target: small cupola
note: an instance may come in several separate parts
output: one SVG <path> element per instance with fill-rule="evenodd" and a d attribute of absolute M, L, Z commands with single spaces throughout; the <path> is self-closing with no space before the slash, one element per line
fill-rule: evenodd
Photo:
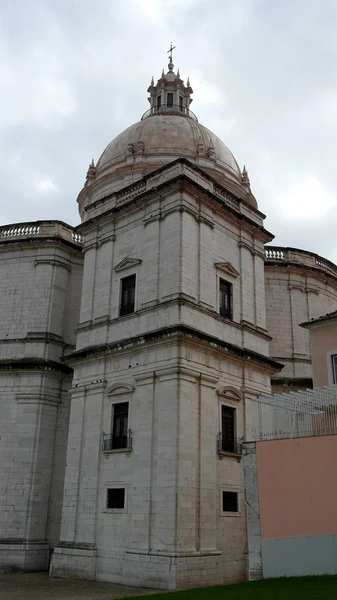
<path fill-rule="evenodd" d="M 153 76 L 148 91 L 150 95 L 148 99 L 150 104 L 150 108 L 142 117 L 142 119 L 159 114 L 172 114 L 183 115 L 197 121 L 196 115 L 189 109 L 192 102 L 191 96 L 193 91 L 188 77 L 186 86 L 180 76 L 179 69 L 175 74 L 172 55 L 174 48 L 171 43 L 169 51 L 169 57 L 168 70 L 166 75 L 163 68 L 162 75 L 155 86 Z"/>

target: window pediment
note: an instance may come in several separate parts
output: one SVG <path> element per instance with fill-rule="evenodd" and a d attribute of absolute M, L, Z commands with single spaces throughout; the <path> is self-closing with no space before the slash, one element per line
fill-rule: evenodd
<path fill-rule="evenodd" d="M 222 386 L 216 390 L 217 395 L 222 397 L 223 398 L 235 400 L 240 401 L 242 400 L 242 393 L 235 388 L 230 386 Z"/>
<path fill-rule="evenodd" d="M 123 260 L 118 263 L 114 269 L 116 273 L 117 272 L 133 267 L 137 266 L 142 263 L 141 259 L 125 257 Z"/>
<path fill-rule="evenodd" d="M 228 275 L 235 278 L 239 276 L 239 273 L 230 262 L 218 262 L 214 263 L 215 268 Z"/>
<path fill-rule="evenodd" d="M 108 396 L 117 396 L 123 394 L 129 394 L 133 392 L 135 387 L 129 384 L 115 384 L 108 388 L 107 393 Z"/>

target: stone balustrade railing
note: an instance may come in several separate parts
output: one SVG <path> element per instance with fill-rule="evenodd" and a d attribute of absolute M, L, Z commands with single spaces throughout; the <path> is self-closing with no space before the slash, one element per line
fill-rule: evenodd
<path fill-rule="evenodd" d="M 317 268 L 336 277 L 337 277 L 337 265 L 330 261 L 314 253 L 298 249 L 284 247 L 268 246 L 265 249 L 265 261 L 275 261 L 296 263 Z"/>
<path fill-rule="evenodd" d="M 0 227 L 0 242 L 10 241 L 20 239 L 56 237 L 59 237 L 77 244 L 83 244 L 83 236 L 78 233 L 70 226 L 60 221 L 38 221 L 36 222 L 28 222 L 11 224 Z"/>

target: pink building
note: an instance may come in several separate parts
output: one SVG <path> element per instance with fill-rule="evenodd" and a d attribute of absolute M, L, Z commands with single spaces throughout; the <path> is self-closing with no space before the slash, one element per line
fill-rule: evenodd
<path fill-rule="evenodd" d="M 310 334 L 310 342 L 312 359 L 313 373 L 313 382 L 314 386 L 321 387 L 337 384 L 337 310 L 317 318 L 301 324 L 301 326 L 309 330 Z"/>
<path fill-rule="evenodd" d="M 253 441 L 244 443 L 244 463 L 248 540 L 248 561 L 249 579 L 326 574 L 337 574 L 337 434 L 337 388 L 332 387 L 259 398 L 249 408 L 254 425 L 249 435 Z"/>

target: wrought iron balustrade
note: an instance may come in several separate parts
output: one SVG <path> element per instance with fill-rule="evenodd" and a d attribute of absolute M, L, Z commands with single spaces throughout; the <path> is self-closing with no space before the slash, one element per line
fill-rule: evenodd
<path fill-rule="evenodd" d="M 161 104 L 163 105 L 151 107 L 142 115 L 141 120 L 143 120 L 148 117 L 155 115 L 174 114 L 180 113 L 192 119 L 197 122 L 199 121 L 196 116 L 190 109 L 180 105 L 174 104 Z"/>
<path fill-rule="evenodd" d="M 242 455 L 242 445 L 241 441 L 236 438 L 229 439 L 222 434 L 222 432 L 219 432 L 217 440 L 217 453 L 231 453 L 237 455 Z"/>
<path fill-rule="evenodd" d="M 108 434 L 102 433 L 102 451 L 107 452 L 113 450 L 123 450 L 123 449 L 131 451 L 132 449 L 132 432 L 129 428 L 127 435 L 117 436 L 112 434 Z"/>

